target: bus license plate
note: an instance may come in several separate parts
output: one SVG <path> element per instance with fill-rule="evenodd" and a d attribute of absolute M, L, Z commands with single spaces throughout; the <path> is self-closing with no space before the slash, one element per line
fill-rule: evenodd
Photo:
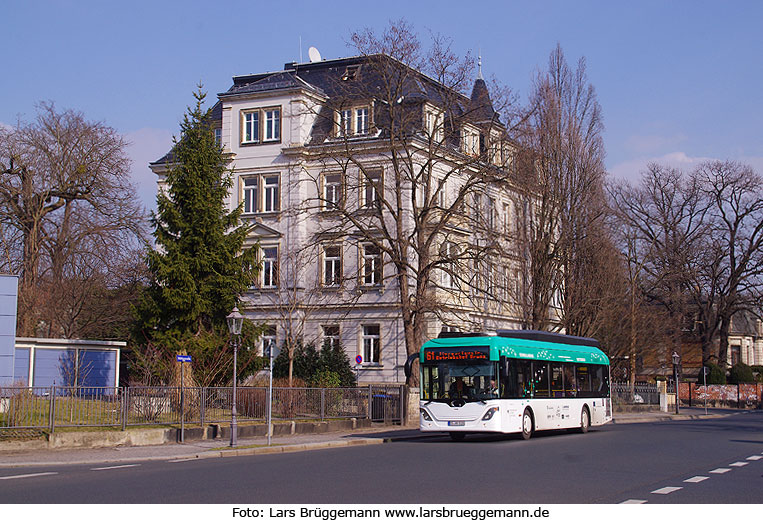
<path fill-rule="evenodd" d="M 465 421 L 461 420 L 457 420 L 459 421 L 448 421 L 448 425 L 451 426 L 465 426 Z"/>

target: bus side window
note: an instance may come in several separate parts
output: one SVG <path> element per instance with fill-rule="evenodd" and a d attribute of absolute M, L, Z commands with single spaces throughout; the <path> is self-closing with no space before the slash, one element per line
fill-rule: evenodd
<path fill-rule="evenodd" d="M 544 361 L 535 361 L 532 363 L 533 387 L 533 397 L 546 398 L 550 397 L 549 380 L 549 363 Z"/>
<path fill-rule="evenodd" d="M 577 386 L 575 376 L 575 364 L 564 364 L 563 367 L 564 377 L 564 381 L 565 397 L 571 398 L 577 396 Z"/>
<path fill-rule="evenodd" d="M 578 390 L 578 397 L 591 397 L 590 366 L 586 365 L 576 365 L 576 379 Z"/>
<path fill-rule="evenodd" d="M 557 363 L 551 363 L 551 396 L 555 398 L 560 398 L 565 396 L 564 389 L 562 365 Z"/>

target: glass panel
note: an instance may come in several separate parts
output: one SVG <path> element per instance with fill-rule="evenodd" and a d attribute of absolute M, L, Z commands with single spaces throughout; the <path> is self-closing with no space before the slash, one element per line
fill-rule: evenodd
<path fill-rule="evenodd" d="M 532 362 L 532 389 L 533 397 L 540 398 L 546 398 L 550 397 L 549 382 L 549 367 L 547 362 Z"/>
<path fill-rule="evenodd" d="M 79 363 L 78 382 L 78 386 L 95 387 L 113 387 L 115 384 L 116 366 L 116 351 L 81 350 Z"/>
<path fill-rule="evenodd" d="M 586 365 L 587 366 L 578 365 L 576 368 L 576 377 L 578 392 L 578 397 L 590 397 L 591 390 L 590 373 L 590 367 Z"/>
<path fill-rule="evenodd" d="M 557 364 L 551 363 L 551 396 L 555 398 L 560 398 L 565 396 L 564 390 L 563 373 L 563 369 L 561 364 Z"/>
<path fill-rule="evenodd" d="M 20 383 L 27 387 L 29 378 L 29 372 L 30 348 L 15 348 L 14 365 L 13 379 L 15 383 Z"/>
<path fill-rule="evenodd" d="M 565 392 L 565 397 L 573 397 L 573 398 L 577 396 L 577 385 L 575 375 L 575 364 L 564 364 L 563 367 L 564 382 Z"/>

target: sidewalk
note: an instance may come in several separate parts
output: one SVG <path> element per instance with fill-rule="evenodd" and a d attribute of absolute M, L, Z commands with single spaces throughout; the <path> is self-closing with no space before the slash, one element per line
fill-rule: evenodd
<path fill-rule="evenodd" d="M 239 439 L 237 449 L 230 449 L 228 439 L 191 441 L 153 446 L 130 446 L 106 448 L 81 448 L 0 453 L 0 468 L 7 467 L 77 464 L 124 464 L 154 460 L 177 461 L 196 459 L 270 454 L 330 448 L 337 448 L 407 440 L 420 440 L 444 436 L 442 434 L 424 433 L 415 428 L 395 426 L 375 426 L 370 428 L 315 434 L 299 434 L 273 437 L 268 447 L 266 437 L 249 437 Z M 703 408 L 680 408 L 680 414 L 656 412 L 615 413 L 615 425 L 635 423 L 693 419 L 718 418 L 734 414 L 733 410 L 708 409 L 707 416 Z"/>

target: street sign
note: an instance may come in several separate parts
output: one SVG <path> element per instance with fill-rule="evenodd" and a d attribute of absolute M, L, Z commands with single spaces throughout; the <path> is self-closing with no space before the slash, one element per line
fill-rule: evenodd
<path fill-rule="evenodd" d="M 192 357 L 189 355 L 177 355 L 176 358 L 177 362 L 182 362 L 180 363 L 188 362 L 192 362 Z"/>
<path fill-rule="evenodd" d="M 363 356 L 361 355 L 357 355 L 355 359 L 356 362 L 359 366 L 363 361 Z"/>

